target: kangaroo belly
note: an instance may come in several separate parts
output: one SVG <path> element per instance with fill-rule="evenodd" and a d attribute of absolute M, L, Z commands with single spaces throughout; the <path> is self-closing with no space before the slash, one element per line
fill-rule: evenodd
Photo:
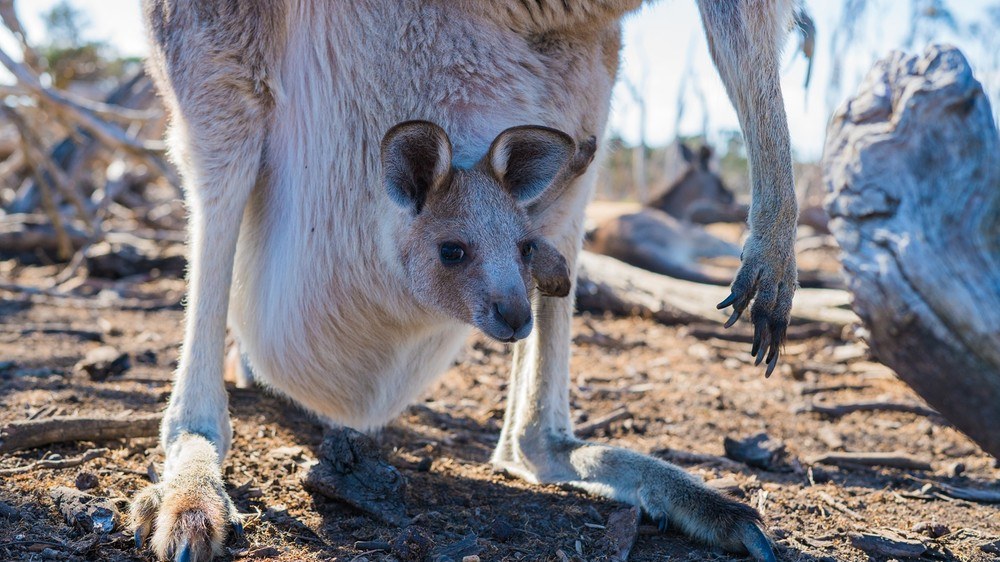
<path fill-rule="evenodd" d="M 245 215 L 236 259 L 230 321 L 257 375 L 323 417 L 360 428 L 378 427 L 396 415 L 453 360 L 469 329 L 416 303 L 398 261 L 394 230 L 404 213 L 390 201 L 379 179 L 379 144 L 384 132 L 400 121 L 423 118 L 442 125 L 452 139 L 457 163 L 477 161 L 500 131 L 519 124 L 539 124 L 559 128 L 579 138 L 603 131 L 618 49 L 618 26 L 545 39 L 525 37 L 440 2 L 304 2 L 291 8 L 289 43 L 278 74 L 280 85 L 265 154 L 265 169 Z"/>

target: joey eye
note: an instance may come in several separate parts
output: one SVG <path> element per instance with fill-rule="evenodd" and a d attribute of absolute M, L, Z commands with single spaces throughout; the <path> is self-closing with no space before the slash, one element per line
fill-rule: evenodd
<path fill-rule="evenodd" d="M 454 265 L 462 262 L 465 257 L 465 251 L 460 244 L 453 242 L 445 242 L 440 245 L 439 254 L 442 263 L 446 265 Z"/>
<path fill-rule="evenodd" d="M 526 260 L 530 258 L 536 250 L 536 246 L 534 242 L 526 242 L 521 245 L 520 251 L 522 258 Z"/>

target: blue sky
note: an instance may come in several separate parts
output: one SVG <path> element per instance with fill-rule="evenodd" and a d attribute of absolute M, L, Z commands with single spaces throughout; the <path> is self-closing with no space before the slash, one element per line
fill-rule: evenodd
<path fill-rule="evenodd" d="M 647 107 L 647 137 L 652 145 L 667 143 L 674 138 L 678 130 L 684 135 L 700 134 L 706 113 L 710 137 L 718 138 L 719 132 L 738 128 L 737 119 L 711 63 L 695 4 L 692 0 L 661 0 L 646 6 L 626 21 L 622 75 L 642 91 Z M 817 51 L 811 87 L 807 93 L 803 88 L 806 65 L 804 59 L 791 56 L 798 38 L 790 37 L 783 64 L 783 88 L 794 150 L 801 159 L 817 159 L 821 154 L 826 124 L 830 112 L 841 100 L 827 100 L 826 82 L 831 69 L 829 47 L 830 36 L 841 16 L 843 1 L 823 0 L 805 0 L 818 28 Z M 874 60 L 894 48 L 901 48 L 908 29 L 909 2 L 901 0 L 874 0 L 877 7 L 870 11 L 859 35 L 860 39 L 845 64 L 843 96 L 851 92 Z M 73 0 L 73 4 L 86 14 L 90 24 L 86 29 L 89 37 L 108 41 L 124 55 L 141 55 L 146 51 L 138 0 Z M 616 89 L 610 127 L 633 143 L 638 137 L 639 114 L 627 88 L 620 86 Z M 22 21 L 32 37 L 40 37 L 44 31 L 39 15 L 53 6 L 57 0 L 21 0 L 17 4 Z M 995 43 L 992 50 L 963 35 L 946 35 L 940 38 L 963 48 L 975 68 L 986 67 L 987 57 L 992 56 L 1000 46 Z M 987 5 L 998 5 L 997 0 L 950 0 L 948 4 L 961 22 L 967 23 L 981 18 Z M 704 93 L 707 111 L 692 97 L 688 97 L 683 120 L 676 124 L 678 87 L 690 64 L 688 85 L 694 85 Z M 979 78 L 995 93 L 1000 76 L 980 74 Z M 16 51 L 9 38 L 0 33 L 0 43 L 11 52 Z"/>

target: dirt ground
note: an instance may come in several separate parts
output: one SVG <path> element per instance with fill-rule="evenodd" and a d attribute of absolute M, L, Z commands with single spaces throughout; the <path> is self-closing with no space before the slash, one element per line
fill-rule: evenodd
<path fill-rule="evenodd" d="M 846 403 L 878 399 L 917 402 L 917 398 L 848 333 L 833 333 L 789 343 L 778 371 L 768 380 L 751 363 L 748 344 L 691 335 L 691 327 L 659 325 L 646 320 L 579 315 L 574 325 L 572 408 L 578 425 L 624 406 L 629 413 L 591 438 L 659 456 L 736 493 L 761 511 L 785 561 L 885 561 L 901 555 L 869 554 L 851 545 L 851 533 L 892 531 L 925 543 L 924 560 L 1000 561 L 1000 507 L 953 499 L 925 488 L 925 480 L 994 490 L 1000 474 L 996 462 L 940 418 L 901 412 L 857 412 L 833 419 L 795 410 L 810 402 Z M 482 560 L 598 560 L 607 558 L 604 525 L 622 505 L 558 487 L 535 486 L 494 473 L 486 463 L 500 431 L 511 349 L 473 335 L 456 365 L 415 405 L 378 436 L 385 455 L 406 477 L 408 514 L 439 550 L 466 541 Z M 182 333 L 180 305 L 144 311 L 10 292 L 0 292 L 0 425 L 38 415 L 126 416 L 163 410 L 168 397 Z M 287 560 L 392 560 L 392 554 L 355 544 L 361 541 L 392 541 L 402 530 L 378 523 L 348 506 L 305 491 L 299 482 L 322 439 L 322 426 L 292 404 L 264 391 L 229 388 L 236 437 L 224 470 L 235 503 L 248 517 L 245 540 L 230 539 L 227 546 L 231 558 Z M 96 475 L 94 494 L 109 497 L 125 510 L 128 498 L 149 482 L 148 464 L 163 462 L 155 437 L 107 442 L 57 445 L 0 455 L 0 472 L 44 458 L 71 458 L 97 446 L 110 448 L 109 454 L 78 467 L 0 475 L 0 500 L 20 516 L 0 519 L 0 560 L 150 560 L 149 551 L 136 551 L 127 533 L 82 534 L 67 525 L 48 495 L 54 486 L 72 486 L 81 472 Z M 739 560 L 644 522 L 629 560 Z M 903 451 L 931 462 L 930 471 L 806 464 L 805 458 L 830 451 Z M 753 468 L 723 457 L 724 437 L 744 438 L 761 432 L 785 443 L 789 457 L 774 470 Z M 107 344 L 131 355 L 131 369 L 99 383 L 73 368 L 90 349 Z M 114 289 L 132 296 L 178 300 L 184 285 L 179 279 L 143 276 L 108 286 L 93 283 L 78 290 Z M 0 278 L 37 283 L 57 270 L 39 265 L 23 271 L 3 261 Z"/>

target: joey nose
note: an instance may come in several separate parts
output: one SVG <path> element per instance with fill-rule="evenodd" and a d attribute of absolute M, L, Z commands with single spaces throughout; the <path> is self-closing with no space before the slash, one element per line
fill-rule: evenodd
<path fill-rule="evenodd" d="M 530 329 L 531 317 L 531 310 L 529 301 L 526 299 L 507 299 L 495 302 L 493 305 L 493 313 L 499 321 L 509 327 L 512 332 L 511 339 L 520 339 L 526 336 L 525 328 Z"/>

